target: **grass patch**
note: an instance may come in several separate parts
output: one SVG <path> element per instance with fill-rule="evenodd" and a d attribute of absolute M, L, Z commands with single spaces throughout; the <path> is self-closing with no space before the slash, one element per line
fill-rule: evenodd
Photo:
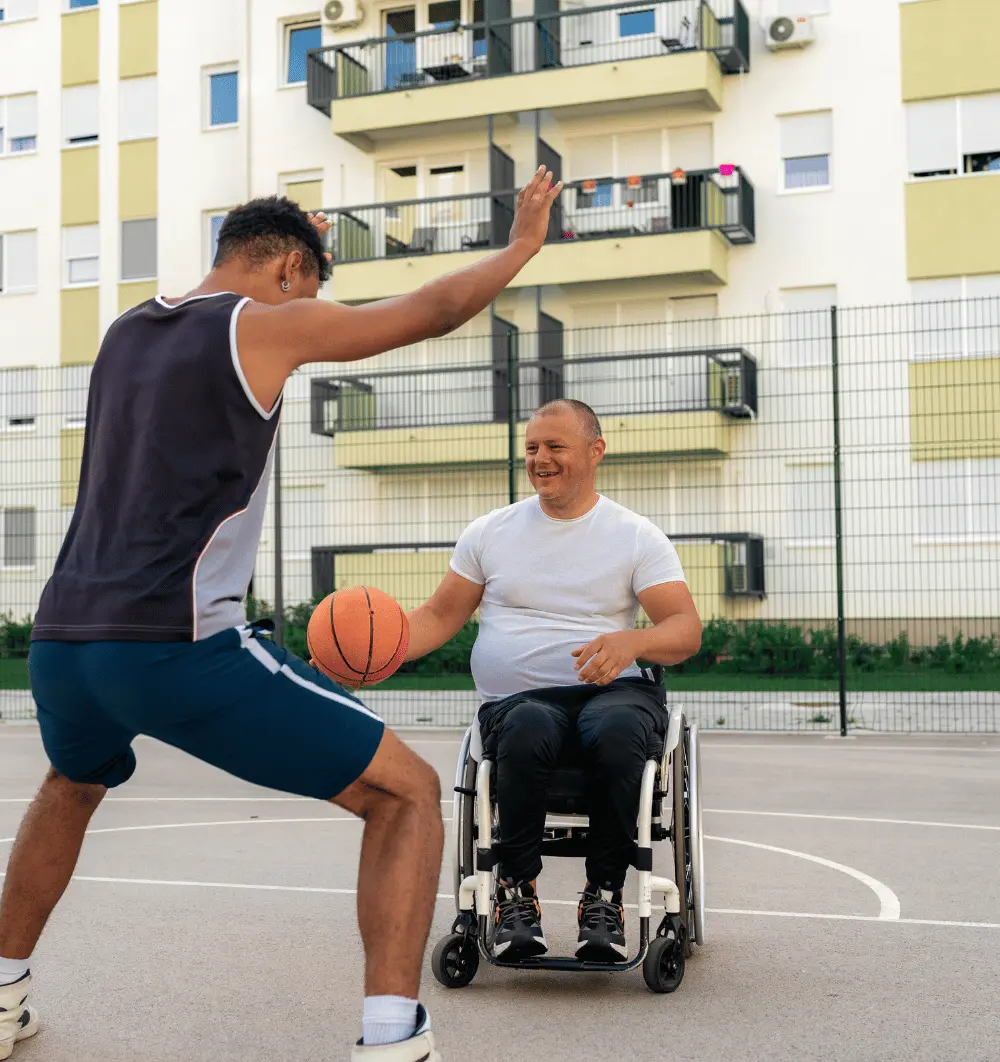
<path fill-rule="evenodd" d="M 26 689 L 30 686 L 28 673 L 27 662 L 26 658 L 0 658 L 0 689 Z"/>

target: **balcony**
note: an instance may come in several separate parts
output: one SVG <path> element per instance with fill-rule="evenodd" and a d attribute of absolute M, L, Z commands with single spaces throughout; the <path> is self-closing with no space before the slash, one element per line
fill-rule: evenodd
<path fill-rule="evenodd" d="M 512 287 L 581 283 L 611 279 L 674 276 L 708 284 L 724 284 L 728 276 L 728 246 L 755 241 L 754 187 L 739 168 L 730 166 L 678 175 L 660 174 L 570 182 L 555 205 L 547 244 L 513 281 Z M 471 263 L 508 242 L 516 192 L 507 190 L 448 197 L 327 210 L 333 221 L 330 248 L 334 256 L 334 292 L 339 301 L 356 302 L 402 294 L 442 274 Z"/>
<path fill-rule="evenodd" d="M 492 346 L 492 358 L 464 365 L 312 379 L 311 384 L 311 427 L 314 434 L 335 439 L 334 460 L 336 467 L 381 471 L 448 466 L 503 466 L 508 460 L 511 437 L 515 438 L 515 460 L 523 454 L 524 421 L 537 405 L 565 396 L 589 403 L 602 419 L 610 462 L 729 455 L 738 438 L 739 426 L 757 417 L 756 361 L 743 349 L 672 350 L 620 355 L 583 354 L 605 330 L 552 331 L 523 336 L 500 320 L 494 335 L 482 341 Z M 576 353 L 564 358 L 565 338 Z M 517 358 L 526 349 L 535 357 Z"/>
<path fill-rule="evenodd" d="M 474 127 L 489 115 L 544 109 L 582 116 L 621 106 L 623 100 L 644 108 L 662 106 L 722 109 L 722 75 L 749 70 L 750 45 L 749 20 L 739 0 L 657 0 L 653 3 L 620 3 L 546 12 L 523 17 L 510 17 L 510 0 L 487 0 L 474 6 L 484 19 L 467 24 L 456 21 L 422 32 L 398 34 L 313 50 L 307 58 L 307 97 L 309 104 L 331 117 L 333 131 L 365 149 L 409 131 L 425 133 L 444 123 L 463 122 Z M 504 77 L 502 90 L 493 82 Z"/>

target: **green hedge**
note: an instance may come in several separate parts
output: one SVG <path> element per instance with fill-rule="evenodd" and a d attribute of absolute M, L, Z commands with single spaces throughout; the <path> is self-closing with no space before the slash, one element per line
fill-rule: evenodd
<path fill-rule="evenodd" d="M 701 649 L 694 657 L 670 670 L 678 674 L 694 675 L 707 673 L 831 678 L 837 675 L 837 636 L 832 628 L 804 628 L 791 624 L 754 621 L 741 624 L 715 618 L 705 624 Z M 985 638 L 965 638 L 960 632 L 950 641 L 942 637 L 935 646 L 911 646 L 905 632 L 884 645 L 866 642 L 851 634 L 847 638 L 847 664 L 852 673 L 935 671 L 954 674 L 1000 674 L 1000 644 L 996 635 Z M 479 626 L 470 622 L 444 647 L 416 661 L 404 663 L 397 673 L 416 676 L 459 675 L 470 673 L 470 656 Z M 25 658 L 29 647 L 31 620 L 16 621 L 11 613 L 0 614 L 0 658 Z M 285 609 L 284 644 L 297 655 L 307 659 L 305 632 L 314 604 L 304 603 Z M 248 602 L 248 615 L 251 621 L 271 614 L 267 604 L 251 598 Z"/>

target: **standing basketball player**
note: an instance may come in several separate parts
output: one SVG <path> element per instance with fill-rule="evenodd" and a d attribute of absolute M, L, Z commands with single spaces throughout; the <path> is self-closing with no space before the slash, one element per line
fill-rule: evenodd
<path fill-rule="evenodd" d="M 124 784 L 135 770 L 134 737 L 148 734 L 254 784 L 330 801 L 365 819 L 358 883 L 358 918 L 366 956 L 363 1034 L 351 1057 L 376 1062 L 438 1061 L 427 1014 L 417 1001 L 422 961 L 438 883 L 443 837 L 438 776 L 353 695 L 246 625 L 244 602 L 259 541 L 283 386 L 290 373 L 306 363 L 352 361 L 449 332 L 485 309 L 542 246 L 556 187 L 542 167 L 520 194 L 507 248 L 405 296 L 352 308 L 315 298 L 330 269 L 320 238 L 330 225 L 321 214 L 311 219 L 286 199 L 258 199 L 232 211 L 221 228 L 214 268 L 197 288 L 181 299 L 157 297 L 123 314 L 108 329 L 92 372 L 78 503 L 35 618 L 29 668 L 43 742 L 52 766 L 21 825 L 10 856 L 0 909 L 0 1060 L 39 1028 L 36 1013 L 27 1003 L 31 952 L 73 872 L 89 821 L 108 788 Z"/>

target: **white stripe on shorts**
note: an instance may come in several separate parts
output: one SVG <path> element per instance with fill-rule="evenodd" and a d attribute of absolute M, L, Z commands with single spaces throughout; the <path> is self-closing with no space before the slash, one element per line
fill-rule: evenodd
<path fill-rule="evenodd" d="M 325 698 L 347 706 L 381 722 L 381 717 L 359 702 L 327 689 L 302 677 L 286 665 L 282 665 L 257 642 L 248 628 L 238 628 L 241 640 L 241 646 L 246 649 L 272 674 L 281 674 L 298 685 Z"/>

